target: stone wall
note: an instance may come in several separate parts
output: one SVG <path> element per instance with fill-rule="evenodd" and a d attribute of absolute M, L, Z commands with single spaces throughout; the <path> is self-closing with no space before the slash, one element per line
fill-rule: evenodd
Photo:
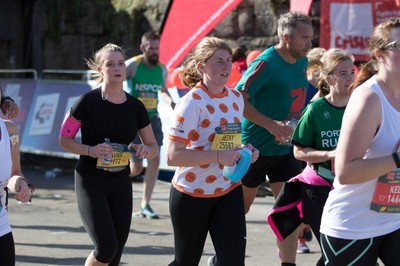
<path fill-rule="evenodd" d="M 93 52 L 105 44 L 110 42 L 122 45 L 127 51 L 128 57 L 140 53 L 139 48 L 140 36 L 146 31 L 151 29 L 159 31 L 169 0 L 91 0 L 32 0 L 28 1 L 18 0 L 0 0 L 0 2 L 7 2 L 12 14 L 12 21 L 11 25 L 13 37 L 0 39 L 0 68 L 33 68 L 39 71 L 46 69 L 86 69 L 83 59 L 92 56 Z M 276 21 L 280 14 L 289 11 L 289 0 L 243 0 L 241 4 L 223 19 L 210 34 L 228 40 L 232 46 L 244 45 L 249 50 L 258 49 L 263 50 L 277 42 L 276 29 Z M 314 44 L 318 45 L 319 21 L 319 1 L 315 0 L 309 15 L 313 18 L 316 34 Z"/>

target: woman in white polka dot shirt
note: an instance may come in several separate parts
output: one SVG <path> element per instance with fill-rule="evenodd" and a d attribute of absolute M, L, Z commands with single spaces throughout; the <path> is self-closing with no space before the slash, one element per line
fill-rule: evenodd
<path fill-rule="evenodd" d="M 170 199 L 170 211 L 175 237 L 175 260 L 169 265 L 198 265 L 201 257 L 206 237 L 209 232 L 217 255 L 211 259 L 210 264 L 218 265 L 243 266 L 245 261 L 246 229 L 243 198 L 241 182 L 234 182 L 223 176 L 223 166 L 233 166 L 242 156 L 236 151 L 242 147 L 240 130 L 243 113 L 244 103 L 242 95 L 238 92 L 225 87 L 229 79 L 232 66 L 231 56 L 232 50 L 225 41 L 214 37 L 206 37 L 198 44 L 189 57 L 181 77 L 184 84 L 191 89 L 184 97 L 180 99 L 175 108 L 175 122 L 170 131 L 169 136 L 170 141 L 167 153 L 167 163 L 178 167 L 173 178 Z M 246 145 L 252 152 L 252 162 L 257 161 L 259 151 L 250 145 Z"/>

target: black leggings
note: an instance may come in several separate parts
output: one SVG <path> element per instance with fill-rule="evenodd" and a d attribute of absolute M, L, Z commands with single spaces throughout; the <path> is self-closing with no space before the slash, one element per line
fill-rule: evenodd
<path fill-rule="evenodd" d="M 316 186 L 307 184 L 301 182 L 302 207 L 302 212 L 304 217 L 306 221 L 310 226 L 317 240 L 320 245 L 320 227 L 322 214 L 324 206 L 328 197 L 329 192 L 331 191 L 331 187 L 327 186 Z M 316 265 L 320 266 L 324 265 L 322 257 L 318 261 Z"/>
<path fill-rule="evenodd" d="M 218 266 L 243 266 L 245 258 L 246 238 L 246 228 L 242 187 L 238 186 L 232 191 L 227 194 L 220 197 L 210 198 L 196 198 L 180 192 L 173 187 L 171 188 L 170 199 L 170 213 L 174 231 L 175 253 L 175 260 L 169 265 L 194 266 L 198 265 L 202 254 L 207 234 L 209 231 L 216 253 Z"/>
<path fill-rule="evenodd" d="M 321 233 L 321 243 L 324 261 L 325 261 L 325 265 L 332 266 L 352 265 L 355 266 L 375 266 L 378 258 L 382 261 L 385 266 L 395 266 L 399 265 L 399 255 L 400 233 L 400 229 L 386 235 L 367 239 L 355 240 L 340 239 L 338 238 L 328 236 Z"/>
<path fill-rule="evenodd" d="M 4 235 L 0 237 L 0 265 L 3 266 L 14 266 L 15 264 L 15 249 L 13 236 L 11 231 L 10 233 Z"/>
<path fill-rule="evenodd" d="M 103 177 L 86 175 L 83 177 L 75 171 L 75 183 L 79 212 L 84 225 L 95 246 L 94 253 L 94 257 L 99 261 L 103 263 L 109 263 L 109 265 L 118 265 L 120 261 L 123 250 L 128 237 L 131 223 L 132 211 L 132 187 L 131 180 L 128 176 L 116 178 L 107 178 Z"/>

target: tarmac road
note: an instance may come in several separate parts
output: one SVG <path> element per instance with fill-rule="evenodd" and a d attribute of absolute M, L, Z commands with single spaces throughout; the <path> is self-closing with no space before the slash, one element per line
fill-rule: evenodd
<path fill-rule="evenodd" d="M 46 162 L 54 168 L 54 162 L 48 162 L 44 159 L 39 159 L 41 167 L 24 166 L 23 173 L 36 185 L 36 192 L 34 193 L 32 205 L 18 204 L 10 194 L 9 206 L 10 218 L 13 229 L 17 258 L 16 265 L 26 266 L 49 265 L 84 265 L 85 258 L 92 249 L 92 244 L 83 227 L 77 211 L 74 189 L 72 167 L 63 165 L 62 171 L 53 178 L 45 178 Z M 168 210 L 168 200 L 170 184 L 160 180 L 156 186 L 151 204 L 153 208 L 160 216 L 160 220 L 152 220 L 141 218 L 134 214 L 131 227 L 131 232 L 122 257 L 121 265 L 141 265 L 152 266 L 167 265 L 173 260 L 174 252 L 173 233 Z M 247 217 L 247 253 L 246 266 L 273 265 L 281 265 L 277 255 L 276 239 L 267 223 L 267 215 L 271 208 L 273 201 L 272 197 L 257 198 Z M 314 265 L 321 254 L 317 242 L 314 240 L 308 244 L 311 249 L 311 254 L 298 254 L 297 259 L 297 265 Z M 208 237 L 200 264 L 206 266 L 208 257 L 214 254 L 214 250 L 209 237 Z M 134 210 L 138 211 L 142 190 L 142 184 L 133 182 L 134 190 Z"/>

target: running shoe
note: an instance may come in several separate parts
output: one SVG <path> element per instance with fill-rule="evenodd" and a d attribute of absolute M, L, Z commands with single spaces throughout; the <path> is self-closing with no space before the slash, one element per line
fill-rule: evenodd
<path fill-rule="evenodd" d="M 299 254 L 301 254 L 310 253 L 310 249 L 309 248 L 306 244 L 305 242 L 306 242 L 304 238 L 303 237 L 299 237 L 298 241 L 297 252 Z"/>
<path fill-rule="evenodd" d="M 159 219 L 159 216 L 154 212 L 150 206 L 151 205 L 146 205 L 143 209 L 142 207 L 140 212 L 141 216 L 146 218 L 153 219 Z"/>

